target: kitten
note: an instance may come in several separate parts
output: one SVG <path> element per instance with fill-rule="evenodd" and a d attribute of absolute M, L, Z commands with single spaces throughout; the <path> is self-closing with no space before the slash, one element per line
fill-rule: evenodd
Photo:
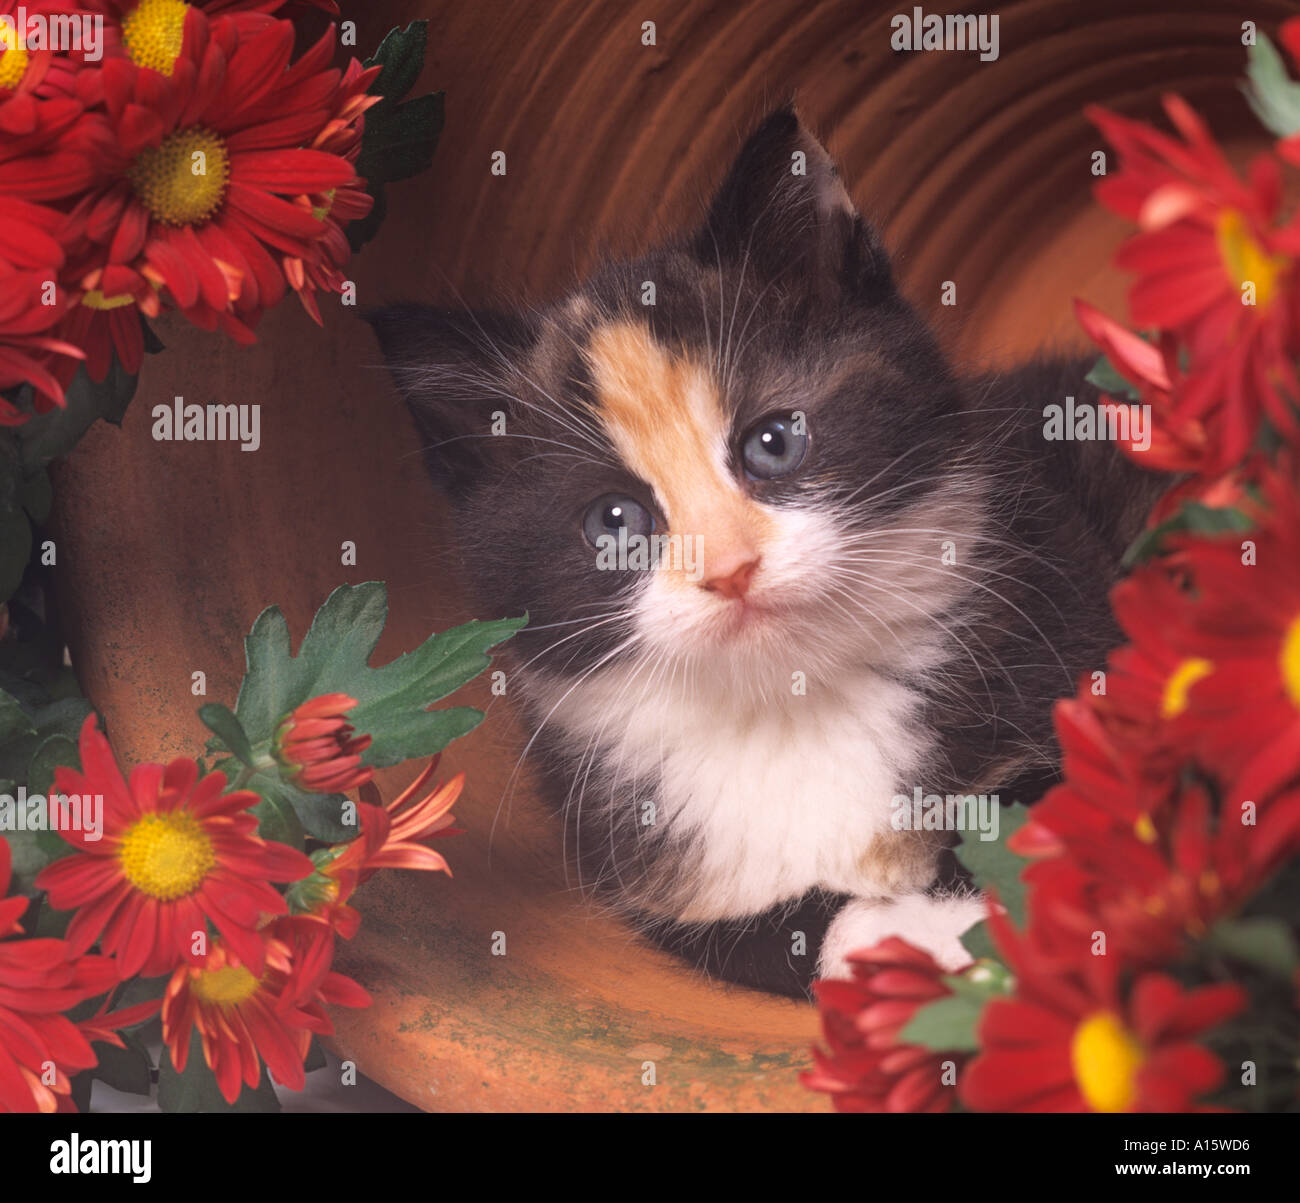
<path fill-rule="evenodd" d="M 1105 599 L 1123 553 L 1159 487 L 1107 444 L 1044 441 L 1044 405 L 1096 403 L 1082 362 L 1041 360 L 1015 371 L 959 380 L 895 285 L 881 241 L 855 210 L 828 155 L 787 106 L 770 115 L 744 145 L 699 230 L 634 262 L 609 265 L 543 312 L 465 314 L 403 305 L 370 316 L 425 441 L 430 469 L 453 503 L 467 572 L 484 615 L 530 613 L 531 625 L 512 642 L 512 689 L 522 695 L 581 883 L 617 905 L 643 932 L 719 977 L 800 997 L 814 977 L 845 974 L 847 953 L 896 932 L 929 949 L 950 969 L 968 961 L 958 936 L 983 913 L 981 900 L 959 882 L 943 833 L 894 829 L 896 795 L 980 793 L 1033 802 L 1056 772 L 1050 708 L 1116 639 Z"/>

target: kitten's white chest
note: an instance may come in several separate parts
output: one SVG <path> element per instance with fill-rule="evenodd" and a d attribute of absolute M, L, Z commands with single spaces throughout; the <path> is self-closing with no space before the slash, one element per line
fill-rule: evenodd
<path fill-rule="evenodd" d="M 693 687 L 638 690 L 615 674 L 559 704 L 553 717 L 573 740 L 600 749 L 599 766 L 584 783 L 583 807 L 617 806 L 646 793 L 655 781 L 653 818 L 676 851 L 679 900 L 673 918 L 690 922 L 750 915 L 819 887 L 861 895 L 881 892 L 862 858 L 877 836 L 889 830 L 892 798 L 910 789 L 926 749 L 917 719 L 921 700 L 916 692 L 868 671 L 833 689 L 809 682 L 807 693 L 760 705 L 743 705 L 734 697 Z"/>

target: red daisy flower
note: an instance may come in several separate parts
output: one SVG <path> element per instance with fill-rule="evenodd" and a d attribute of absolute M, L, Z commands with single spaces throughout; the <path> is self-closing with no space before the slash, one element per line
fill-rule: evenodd
<path fill-rule="evenodd" d="M 1177 720 L 1195 742 L 1195 758 L 1223 780 L 1233 780 L 1248 796 L 1261 797 L 1300 775 L 1300 498 L 1282 471 L 1261 478 L 1265 517 L 1255 529 L 1242 536 L 1217 539 L 1178 537 L 1170 540 L 1179 566 L 1190 578 L 1191 594 L 1176 607 L 1153 608 L 1151 591 L 1159 570 L 1144 570 L 1115 590 L 1116 613 L 1130 638 L 1148 660 L 1176 666 L 1166 688 L 1161 717 Z"/>
<path fill-rule="evenodd" d="M 58 793 L 103 798 L 102 832 L 62 830 L 62 837 L 78 851 L 43 868 L 36 881 L 56 909 L 77 909 L 66 934 L 76 951 L 85 951 L 98 940 L 104 952 L 115 956 L 122 978 L 170 972 L 179 962 L 202 963 L 202 949 L 195 950 L 195 937 L 211 921 L 244 963 L 259 968 L 263 945 L 255 930 L 263 915 L 284 914 L 288 904 L 268 882 L 297 880 L 312 871 L 309 859 L 294 849 L 256 837 L 257 818 L 247 811 L 261 799 L 251 791 L 224 792 L 227 778 L 219 772 L 200 777 L 195 761 L 180 757 L 166 766 L 150 764 L 137 767 L 126 782 L 92 714 L 81 728 L 80 743 L 81 771 L 57 768 L 54 782 Z"/>
<path fill-rule="evenodd" d="M 368 784 L 361 788 L 360 795 L 370 805 L 363 813 L 363 835 L 348 845 L 341 859 L 347 867 L 357 871 L 359 885 L 381 868 L 395 868 L 440 871 L 451 875 L 450 867 L 440 854 L 423 845 L 420 841 L 461 833 L 452 827 L 454 816 L 449 812 L 463 790 L 466 774 L 462 772 L 442 783 L 418 801 L 410 803 L 437 770 L 440 757 L 435 756 L 417 778 L 384 807 L 376 786 Z"/>
<path fill-rule="evenodd" d="M 260 1080 L 263 1060 L 277 1082 L 301 1091 L 305 1077 L 303 1062 L 313 1035 L 329 1035 L 334 1030 L 322 1004 L 362 1007 L 370 1004 L 369 994 L 353 980 L 330 970 L 332 937 L 325 928 L 293 919 L 281 919 L 261 934 L 266 950 L 260 959 L 264 967 L 255 974 L 227 947 L 218 942 L 201 964 L 178 966 L 167 985 L 162 1006 L 163 1037 L 177 1072 L 185 1071 L 192 1029 L 198 1027 L 206 1064 L 213 1071 L 224 1099 L 233 1104 L 243 1084 L 254 1089 Z"/>
<path fill-rule="evenodd" d="M 326 231 L 317 245 L 315 258 L 307 260 L 287 256 L 284 261 L 285 275 L 304 307 L 317 323 L 322 323 L 314 293 L 315 289 L 338 294 L 346 281 L 341 270 L 352 254 L 346 235 L 347 226 L 369 214 L 375 201 L 359 178 L 355 183 L 341 186 L 318 198 L 313 213 L 325 222 Z M 349 63 L 339 87 L 336 114 L 312 143 L 313 149 L 337 155 L 354 165 L 360 152 L 366 111 L 382 99 L 367 92 L 382 68 L 377 66 L 366 70 L 353 58 Z"/>
<path fill-rule="evenodd" d="M 853 976 L 851 980 L 817 981 L 814 986 L 829 1052 L 812 1049 L 816 1068 L 801 1075 L 804 1086 L 831 1094 L 835 1109 L 842 1112 L 946 1112 L 955 1104 L 955 1074 L 967 1059 L 965 1054 L 940 1052 L 900 1041 L 901 1031 L 921 1007 L 953 993 L 943 981 L 944 972 L 929 954 L 896 937 L 888 937 L 873 947 L 850 955 Z"/>
<path fill-rule="evenodd" d="M 191 9 L 198 10 L 206 17 L 236 21 L 241 29 L 258 29 L 273 14 L 307 7 L 337 15 L 338 9 L 334 0 L 189 0 L 83 0 L 83 7 L 101 15 L 105 23 L 105 57 L 126 56 L 141 67 L 169 75 L 181 51 L 187 17 Z"/>
<path fill-rule="evenodd" d="M 1022 875 L 1031 890 L 1031 913 L 1048 927 L 1073 934 L 1075 948 L 1087 949 L 1097 929 L 1107 932 L 1110 956 L 1120 955 L 1127 964 L 1154 964 L 1179 957 L 1189 940 L 1200 940 L 1216 920 L 1236 912 L 1288 859 L 1300 853 L 1300 789 L 1275 797 L 1258 807 L 1230 789 L 1216 815 L 1205 789 L 1189 785 L 1167 806 L 1099 831 L 1072 825 L 1068 804 L 1057 798 L 1052 809 L 1032 819 L 1057 837 L 1065 855 L 1029 866 Z M 1023 850 L 1018 841 L 1024 829 L 1012 838 L 1013 850 Z"/>
<path fill-rule="evenodd" d="M 1193 600 L 1189 589 L 1164 562 L 1151 562 L 1115 587 L 1111 595 L 1112 610 L 1131 643 L 1112 652 L 1107 663 L 1105 693 L 1087 700 L 1104 725 L 1112 754 L 1122 754 L 1133 769 L 1151 780 L 1168 783 L 1180 762 L 1197 759 L 1201 747 L 1188 716 L 1190 691 L 1214 669 L 1193 636 L 1181 634 L 1191 629 Z"/>
<path fill-rule="evenodd" d="M 62 365 L 68 364 L 73 371 L 83 352 L 55 331 L 72 298 L 56 284 L 54 269 L 19 269 L 0 259 L 0 393 L 27 383 L 34 389 L 36 413 L 65 405 Z M 32 416 L 0 396 L 0 427 L 24 424 Z M 0 196 L 0 222 L 23 202 Z M 26 227 L 37 237 L 46 237 L 34 223 Z M 46 303 L 52 296 L 56 304 Z"/>
<path fill-rule="evenodd" d="M 440 785 L 419 801 L 408 805 L 435 773 L 440 757 L 434 757 L 418 777 L 385 807 L 373 782 L 361 786 L 360 836 L 352 841 L 312 853 L 316 873 L 291 887 L 289 895 L 293 909 L 324 921 L 343 937 L 350 939 L 360 927 L 361 915 L 347 903 L 357 887 L 383 867 L 452 872 L 445 858 L 419 841 L 460 834 L 449 811 L 463 789 L 465 774 L 461 773 Z"/>
<path fill-rule="evenodd" d="M 1296 403 L 1300 388 L 1291 359 L 1298 343 L 1294 252 L 1300 251 L 1300 225 L 1284 231 L 1274 223 L 1282 199 L 1278 162 L 1265 154 L 1254 161 L 1247 183 L 1237 177 L 1200 118 L 1179 97 L 1165 97 L 1165 109 L 1182 141 L 1095 107 L 1088 114 L 1121 155 L 1121 170 L 1097 184 L 1097 196 L 1105 205 L 1138 223 L 1142 230 L 1123 246 L 1115 262 L 1138 275 L 1128 295 L 1133 322 L 1175 332 L 1189 353 L 1188 373 L 1173 400 L 1178 420 L 1204 421 L 1214 429 L 1207 451 L 1214 467 L 1235 464 L 1255 439 L 1261 413 L 1288 439 L 1300 440 Z"/>
<path fill-rule="evenodd" d="M 79 14 L 82 10 L 74 3 L 61 3 L 56 0 L 0 0 L 0 192 L 33 200 L 49 200 L 76 195 L 95 181 L 106 134 L 104 120 L 75 95 L 80 73 L 91 74 L 79 55 L 53 51 L 45 47 L 29 49 L 17 22 L 20 15 L 46 18 L 58 14 Z"/>
<path fill-rule="evenodd" d="M 1143 759 L 1142 749 L 1132 749 L 1115 740 L 1093 707 L 1075 699 L 1057 702 L 1054 715 L 1062 756 L 1063 782 L 1050 790 L 1032 809 L 1030 819 L 1008 840 L 1008 846 L 1022 856 L 1057 855 L 1070 842 L 1096 841 L 1103 846 L 1115 830 L 1130 830 L 1137 824 L 1149 822 L 1148 816 L 1166 800 L 1173 786 L 1173 776 Z"/>
<path fill-rule="evenodd" d="M 980 1050 L 962 1076 L 958 1092 L 963 1103 L 978 1111 L 1127 1112 L 1203 1110 L 1195 1101 L 1220 1085 L 1224 1067 L 1196 1038 L 1243 1010 L 1247 995 L 1236 985 L 1210 985 L 1187 991 L 1164 973 L 1144 972 L 1126 989 L 1122 987 L 1118 957 L 1086 955 L 1071 964 L 1041 953 L 1030 939 L 1019 939 L 1002 916 L 990 917 L 996 940 L 1017 978 L 1015 997 L 990 1001 L 979 1024 Z"/>
<path fill-rule="evenodd" d="M 164 289 L 189 320 L 206 329 L 220 327 L 246 343 L 262 310 L 282 299 L 286 282 L 273 254 L 311 260 L 327 226 L 313 211 L 312 198 L 355 181 L 353 167 L 341 156 L 308 148 L 333 117 L 341 73 L 326 67 L 334 45 L 330 33 L 292 65 L 293 25 L 258 15 L 256 22 L 208 21 L 199 9 L 184 12 L 183 37 L 167 73 L 154 69 L 155 59 L 127 39 L 131 58 L 107 58 L 98 74 L 113 142 L 107 185 L 89 200 L 85 223 L 93 250 L 79 266 L 82 287 L 108 304 L 140 303 L 147 289 Z M 144 22 L 163 10 L 142 5 L 132 11 Z"/>
<path fill-rule="evenodd" d="M 1170 337 L 1162 338 L 1160 347 L 1146 341 L 1086 302 L 1075 300 L 1075 313 L 1080 325 L 1119 373 L 1137 389 L 1140 403 L 1149 406 L 1152 418 L 1149 445 L 1144 448 L 1129 440 L 1120 442 L 1121 449 L 1138 464 L 1151 470 L 1176 472 L 1199 471 L 1206 460 L 1207 438 L 1203 423 L 1178 417 L 1173 401 L 1181 376 L 1177 367 L 1176 346 Z"/>
<path fill-rule="evenodd" d="M 312 698 L 300 705 L 279 723 L 273 743 L 274 756 L 285 769 L 289 780 L 309 791 L 324 793 L 344 791 L 366 784 L 373 778 L 374 769 L 361 766 L 361 754 L 373 742 L 370 735 L 357 736 L 353 727 L 343 716 L 358 704 L 356 700 L 340 692 Z"/>
<path fill-rule="evenodd" d="M 114 988 L 119 978 L 110 958 L 94 955 L 76 955 L 64 939 L 7 939 L 24 934 L 19 922 L 31 901 L 23 896 L 6 897 L 11 881 L 12 854 L 8 841 L 0 837 L 0 941 L 0 1004 L 0 1112 L 51 1112 L 70 1108 L 70 1075 L 98 1064 L 90 1040 L 100 1040 L 121 1045 L 115 1030 L 145 1020 L 159 1004 L 148 1003 L 77 1024 L 61 1013 Z"/>

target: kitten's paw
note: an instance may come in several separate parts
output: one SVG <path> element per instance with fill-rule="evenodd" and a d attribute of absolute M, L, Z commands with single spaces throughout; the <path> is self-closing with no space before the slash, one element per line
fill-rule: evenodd
<path fill-rule="evenodd" d="M 872 946 L 888 936 L 897 936 L 930 953 L 945 971 L 954 972 L 969 964 L 972 959 L 960 942 L 960 936 L 986 916 L 986 902 L 979 894 L 945 897 L 916 894 L 894 899 L 854 899 L 837 912 L 826 933 L 819 956 L 818 977 L 824 979 L 852 977 L 848 957 L 852 952 Z"/>

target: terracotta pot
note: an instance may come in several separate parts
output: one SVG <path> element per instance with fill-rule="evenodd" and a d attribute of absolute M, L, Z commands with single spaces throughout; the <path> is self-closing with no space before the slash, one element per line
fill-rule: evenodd
<path fill-rule="evenodd" d="M 1055 339 L 1073 339 L 1069 300 L 1079 293 L 1119 313 L 1123 284 L 1106 266 L 1123 229 L 1091 204 L 1091 154 L 1102 145 L 1080 110 L 1095 100 L 1149 118 L 1163 89 L 1183 92 L 1233 148 L 1255 129 L 1236 85 L 1245 59 L 1234 0 L 1006 0 L 1000 6 L 1000 58 L 986 64 L 969 52 L 893 53 L 889 17 L 911 5 L 764 0 L 445 5 L 347 1 L 365 51 L 391 26 L 430 16 L 432 53 L 423 84 L 447 90 L 447 127 L 431 175 L 391 188 L 388 224 L 355 265 L 360 305 L 414 298 L 477 300 L 502 291 L 548 296 L 609 250 L 633 249 L 697 217 L 746 130 L 768 105 L 795 93 L 806 120 L 825 137 L 861 207 L 882 224 L 906 287 L 962 362 L 1009 357 Z M 280 603 L 297 637 L 330 590 L 342 581 L 387 580 L 393 614 L 380 651 L 386 659 L 468 615 L 458 592 L 451 535 L 368 329 L 347 309 L 329 311 L 323 332 L 290 302 L 266 318 L 257 348 L 244 351 L 173 321 L 159 328 L 169 350 L 149 360 L 123 429 L 95 428 L 58 475 L 56 526 L 61 593 L 79 673 L 124 759 L 157 758 L 200 746 L 190 674 L 205 671 L 209 699 L 232 700 L 242 668 L 242 635 L 265 604 Z M 525 768 L 511 776 L 523 741 L 507 703 L 446 758 L 471 779 L 457 818 L 470 832 L 446 847 L 457 877 L 387 873 L 360 897 L 366 925 L 340 959 L 376 996 L 371 1010 L 339 1013 L 337 1047 L 370 1076 L 424 1108 L 819 1109 L 826 1103 L 796 1085 L 817 1028 L 812 1008 L 701 982 L 566 890 L 557 829 L 543 817 Z M 182 394 L 188 401 L 262 404 L 263 447 L 153 442 L 149 409 Z M 1260 0 L 1249 15 L 1270 33 L 1294 5 Z M 939 307 L 940 286 L 957 282 L 957 307 Z M 356 541 L 357 567 L 340 566 L 342 541 Z M 507 151 L 507 176 L 488 173 L 494 150 Z M 656 20 L 656 46 L 642 45 L 642 20 Z M 495 931 L 507 933 L 507 956 L 489 954 Z M 643 1085 L 644 1061 L 656 1062 L 656 1086 Z"/>

